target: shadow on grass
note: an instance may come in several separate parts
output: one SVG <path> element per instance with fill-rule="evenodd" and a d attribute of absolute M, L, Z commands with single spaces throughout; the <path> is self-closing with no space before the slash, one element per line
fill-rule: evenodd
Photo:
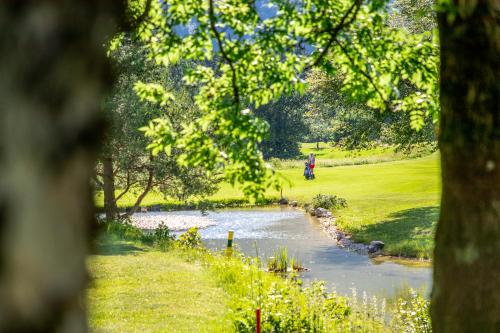
<path fill-rule="evenodd" d="M 99 255 L 126 255 L 144 252 L 144 249 L 136 246 L 130 243 L 117 241 L 109 242 L 111 241 L 105 241 L 103 242 L 98 242 L 95 249 L 94 254 Z"/>
<path fill-rule="evenodd" d="M 407 256 L 430 257 L 432 250 L 435 225 L 439 214 L 439 207 L 435 206 L 422 207 L 409 209 L 391 214 L 387 220 L 377 223 L 365 226 L 357 235 L 360 241 L 383 240 L 386 244 L 387 254 Z"/>

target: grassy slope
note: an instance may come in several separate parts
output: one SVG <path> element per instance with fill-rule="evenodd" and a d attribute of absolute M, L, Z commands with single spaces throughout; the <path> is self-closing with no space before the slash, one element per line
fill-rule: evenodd
<path fill-rule="evenodd" d="M 95 255 L 89 258 L 88 266 L 94 280 L 88 292 L 91 331 L 102 332 L 225 332 L 223 318 L 227 310 L 225 303 L 226 296 L 223 290 L 217 287 L 212 276 L 199 265 L 188 263 L 174 252 L 161 252 L 129 242 L 108 239 L 101 247 L 101 255 Z"/>
<path fill-rule="evenodd" d="M 438 217 L 440 189 L 438 154 L 434 154 L 428 157 L 418 159 L 377 164 L 317 169 L 315 181 L 304 181 L 300 170 L 294 169 L 280 170 L 293 184 L 292 188 L 283 191 L 285 197 L 309 203 L 315 194 L 334 194 L 347 199 L 349 207 L 336 213 L 340 227 L 352 234 L 357 241 L 369 241 L 377 239 L 386 241 L 386 254 L 413 256 L 428 258 L 431 254 L 433 243 L 433 227 Z M 239 197 L 239 191 L 228 186 L 223 186 L 215 197 Z"/>

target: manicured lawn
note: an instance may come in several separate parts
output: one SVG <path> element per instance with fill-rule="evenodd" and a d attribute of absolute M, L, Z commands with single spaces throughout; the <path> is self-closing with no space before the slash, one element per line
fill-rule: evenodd
<path fill-rule="evenodd" d="M 199 264 L 186 262 L 174 251 L 162 252 L 130 242 L 107 239 L 100 244 L 100 254 L 91 256 L 88 260 L 88 266 L 93 280 L 88 292 L 89 314 L 91 331 L 100 332 L 225 332 L 229 323 L 223 318 L 226 312 L 226 294 L 216 283 L 207 270 Z"/>
<path fill-rule="evenodd" d="M 349 150 L 333 147 L 328 143 L 321 142 L 319 145 L 319 149 L 317 149 L 316 143 L 302 143 L 300 147 L 300 151 L 304 156 L 308 156 L 311 152 L 314 153 L 317 158 L 324 159 L 340 159 L 356 157 L 362 157 L 387 156 L 391 156 L 395 154 L 395 150 L 394 147 L 375 147 L 370 149 L 356 150 Z"/>
<path fill-rule="evenodd" d="M 302 202 L 309 202 L 317 194 L 333 194 L 347 199 L 349 207 L 336 212 L 337 224 L 344 230 L 353 234 L 354 240 L 366 242 L 373 240 L 383 240 L 386 244 L 385 254 L 412 256 L 429 258 L 432 252 L 434 227 L 439 213 L 440 181 L 440 170 L 438 153 L 424 158 L 376 164 L 316 169 L 316 180 L 306 181 L 302 176 L 302 171 L 297 169 L 280 170 L 292 183 L 292 187 L 283 189 L 284 196 Z M 237 197 L 240 192 L 226 185 L 213 198 Z M 271 195 L 278 195 L 272 191 Z"/>
<path fill-rule="evenodd" d="M 283 169 L 278 171 L 293 183 L 291 188 L 286 187 L 282 190 L 285 197 L 305 203 L 310 202 L 316 194 L 334 194 L 347 199 L 349 208 L 336 212 L 338 225 L 344 230 L 352 234 L 355 240 L 365 242 L 373 240 L 381 240 L 386 243 L 385 254 L 430 258 L 432 252 L 434 227 L 439 213 L 440 179 L 439 154 L 435 153 L 423 158 L 383 163 L 325 168 L 318 167 L 315 171 L 317 178 L 312 181 L 303 180 L 302 169 Z M 223 184 L 218 192 L 210 199 L 232 199 L 241 198 L 241 192 L 227 184 Z M 144 200 L 144 206 L 164 202 L 163 197 L 157 193 L 153 193 Z M 278 196 L 278 192 L 270 191 L 267 195 Z M 102 202 L 102 198 L 97 197 L 98 201 Z M 124 200 L 121 204 L 128 203 Z"/>

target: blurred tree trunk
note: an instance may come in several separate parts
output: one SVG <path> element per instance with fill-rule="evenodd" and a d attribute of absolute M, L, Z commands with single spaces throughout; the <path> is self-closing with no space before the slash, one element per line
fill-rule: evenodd
<path fill-rule="evenodd" d="M 432 298 L 432 311 L 433 329 L 435 333 L 450 332 L 500 332 L 500 89 L 500 33 L 498 0 L 486 0 L 475 2 L 455 2 L 456 16 L 452 20 L 453 10 L 439 14 L 439 23 L 441 46 L 441 102 L 442 112 L 440 142 L 443 186 L 440 218 L 436 233 L 436 246 L 434 260 L 434 282 Z"/>
<path fill-rule="evenodd" d="M 112 157 L 107 156 L 102 158 L 103 170 L 103 182 L 104 202 L 106 218 L 108 220 L 112 220 L 116 218 L 117 214 L 117 207 L 115 193 L 115 186 L 113 165 L 113 161 Z"/>
<path fill-rule="evenodd" d="M 82 332 L 87 330 L 85 311 L 84 289 L 88 280 L 85 263 L 93 220 L 93 202 L 89 179 L 93 171 L 96 149 L 102 136 L 103 124 L 99 111 L 102 94 L 112 81 L 103 46 L 106 37 L 112 33 L 116 23 L 115 17 L 122 16 L 122 1 L 76 0 L 55 1 L 34 0 L 30 1 L 0 1 L 0 215 L 0 332 Z"/>

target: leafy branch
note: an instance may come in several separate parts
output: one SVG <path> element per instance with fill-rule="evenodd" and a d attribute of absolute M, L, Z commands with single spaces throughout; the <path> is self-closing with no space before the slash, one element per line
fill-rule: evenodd
<path fill-rule="evenodd" d="M 332 30 L 328 32 L 330 36 L 330 38 L 326 45 L 321 52 L 317 59 L 314 60 L 312 64 L 306 67 L 306 71 L 307 70 L 320 64 L 323 59 L 326 55 L 336 39 L 339 32 L 344 28 L 348 26 L 355 20 L 361 6 L 362 0 L 355 0 L 349 9 L 345 12 L 340 21 Z"/>
<path fill-rule="evenodd" d="M 222 57 L 227 63 L 230 67 L 232 74 L 232 86 L 234 98 L 234 102 L 239 109 L 240 103 L 240 98 L 239 91 L 237 83 L 237 73 L 234 64 L 228 55 L 224 47 L 221 36 L 219 32 L 216 28 L 216 21 L 214 7 L 214 0 L 209 0 L 209 14 L 210 26 L 212 31 L 214 35 Z"/>
<path fill-rule="evenodd" d="M 390 101 L 387 100 L 382 93 L 379 88 L 376 84 L 371 76 L 365 71 L 358 66 L 347 50 L 346 47 L 335 38 L 335 43 L 338 45 L 342 52 L 344 54 L 351 64 L 351 66 L 355 67 L 363 77 L 365 77 L 372 86 L 381 99 L 385 105 L 388 110 L 390 107 Z"/>

